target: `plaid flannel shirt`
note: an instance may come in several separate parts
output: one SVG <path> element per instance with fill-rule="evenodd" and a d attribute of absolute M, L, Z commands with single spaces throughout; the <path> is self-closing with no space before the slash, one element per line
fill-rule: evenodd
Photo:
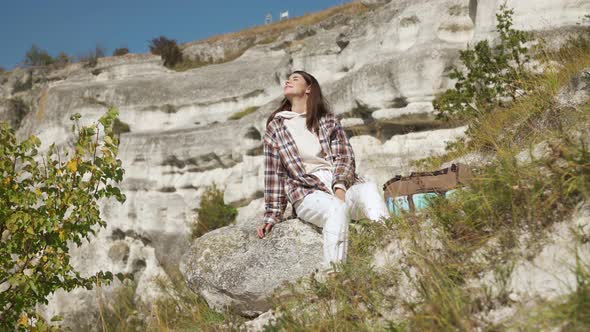
<path fill-rule="evenodd" d="M 330 191 L 319 178 L 311 174 L 306 174 L 295 142 L 284 123 L 284 118 L 276 117 L 268 124 L 263 138 L 264 166 L 264 190 L 265 208 L 263 222 L 275 224 L 282 221 L 282 217 L 287 204 L 287 200 L 293 204 L 315 190 Z M 347 188 L 356 183 L 365 181 L 356 174 L 354 153 L 343 128 L 340 122 L 333 113 L 329 113 L 319 119 L 319 141 L 325 159 L 331 162 L 332 166 L 333 180 L 332 187 L 338 183 L 343 184 Z M 297 216 L 293 206 L 293 216 Z"/>

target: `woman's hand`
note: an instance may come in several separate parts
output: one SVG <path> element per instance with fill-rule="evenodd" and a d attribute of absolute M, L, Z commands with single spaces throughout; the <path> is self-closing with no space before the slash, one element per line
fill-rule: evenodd
<path fill-rule="evenodd" d="M 345 201 L 345 197 L 346 191 L 340 188 L 336 188 L 335 193 L 334 191 L 335 196 L 343 201 Z"/>
<path fill-rule="evenodd" d="M 273 224 L 269 223 L 263 223 L 257 230 L 257 234 L 260 239 L 262 239 L 265 235 L 269 233 L 273 226 Z"/>

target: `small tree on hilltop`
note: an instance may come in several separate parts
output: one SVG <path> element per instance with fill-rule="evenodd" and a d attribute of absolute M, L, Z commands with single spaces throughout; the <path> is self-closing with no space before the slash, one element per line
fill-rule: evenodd
<path fill-rule="evenodd" d="M 27 66 L 44 66 L 49 65 L 54 62 L 52 56 L 48 54 L 48 52 L 38 47 L 37 45 L 33 44 L 30 49 L 26 52 L 23 60 L 23 64 Z"/>
<path fill-rule="evenodd" d="M 124 203 L 125 197 L 116 186 L 123 178 L 124 171 L 121 166 L 121 160 L 117 159 L 118 141 L 111 128 L 119 112 L 111 107 L 98 121 L 103 128 L 103 137 L 99 140 L 101 126 L 97 124 L 79 127 L 80 113 L 69 118 L 75 122 L 71 128 L 77 135 L 73 151 L 65 151 L 51 144 L 45 154 L 39 158 L 38 149 L 42 142 L 34 135 L 18 143 L 13 130 L 4 122 L 0 123 L 0 321 L 0 330 L 47 330 L 43 319 L 35 312 L 35 304 L 48 303 L 46 297 L 59 289 L 69 291 L 77 287 L 91 288 L 95 285 L 108 284 L 112 279 L 112 273 L 101 271 L 90 277 L 83 277 L 70 264 L 69 245 L 73 242 L 80 247 L 83 238 L 89 239 L 89 233 L 95 234 L 95 224 L 104 227 L 107 223 L 100 218 L 98 199 L 113 197 Z M 126 275 L 118 274 L 122 280 Z"/>
<path fill-rule="evenodd" d="M 56 65 L 58 67 L 63 67 L 69 63 L 71 62 L 71 60 L 69 56 L 64 52 L 60 52 L 58 56 L 54 58 L 54 65 Z"/>
<path fill-rule="evenodd" d="M 451 118 L 468 119 L 490 111 L 504 99 L 514 100 L 524 88 L 524 79 L 528 74 L 524 66 L 530 59 L 528 48 L 522 45 L 532 39 L 529 33 L 512 29 L 512 20 L 513 10 L 507 8 L 505 2 L 500 8 L 500 12 L 496 14 L 497 22 L 496 26 L 500 39 L 496 46 L 491 47 L 486 39 L 477 43 L 474 48 L 460 51 L 460 59 L 466 70 L 466 73 L 454 67 L 449 75 L 450 79 L 457 79 L 454 89 L 447 90 L 433 101 L 433 105 L 439 119 L 447 119 Z"/>
<path fill-rule="evenodd" d="M 129 53 L 129 49 L 124 47 L 122 48 L 116 48 L 113 52 L 113 56 L 121 56 Z"/>
<path fill-rule="evenodd" d="M 106 53 L 106 48 L 101 45 L 98 42 L 95 46 L 94 50 L 91 50 L 82 54 L 78 56 L 79 61 L 84 63 L 85 68 L 86 67 L 95 67 L 98 63 L 98 59 L 104 57 Z"/>
<path fill-rule="evenodd" d="M 164 61 L 164 66 L 171 68 L 175 66 L 178 63 L 182 61 L 182 53 L 175 40 L 169 39 L 161 35 L 160 37 L 152 39 L 149 46 L 151 53 L 155 55 L 160 55 Z"/>

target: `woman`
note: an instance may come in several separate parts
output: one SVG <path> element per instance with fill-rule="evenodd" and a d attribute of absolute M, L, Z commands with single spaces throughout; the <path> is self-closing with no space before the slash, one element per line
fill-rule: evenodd
<path fill-rule="evenodd" d="M 262 238 L 269 233 L 274 225 L 282 221 L 282 216 L 287 204 L 287 200 L 291 202 L 294 216 L 322 228 L 324 252 L 324 268 L 330 272 L 334 263 L 341 263 L 345 261 L 348 242 L 348 227 L 350 218 L 357 220 L 364 217 L 381 222 L 383 218 L 388 218 L 389 214 L 376 184 L 360 178 L 355 171 L 355 162 L 353 150 L 339 121 L 329 109 L 316 79 L 306 71 L 294 71 L 288 78 L 283 89 L 284 97 L 279 108 L 270 115 L 267 121 L 263 142 L 265 164 L 264 179 L 265 210 L 262 224 L 257 231 L 258 237 Z"/>

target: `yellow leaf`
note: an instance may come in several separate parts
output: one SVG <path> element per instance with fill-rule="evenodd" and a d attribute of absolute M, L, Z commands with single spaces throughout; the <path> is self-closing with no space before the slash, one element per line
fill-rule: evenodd
<path fill-rule="evenodd" d="M 20 317 L 18 321 L 18 325 L 28 326 L 28 319 L 27 315 L 23 313 Z"/>
<path fill-rule="evenodd" d="M 29 226 L 26 231 L 30 234 L 33 235 L 35 234 L 33 228 Z"/>
<path fill-rule="evenodd" d="M 66 168 L 73 173 L 77 171 L 77 160 L 75 159 L 73 159 L 67 162 Z"/>
<path fill-rule="evenodd" d="M 42 195 L 42 193 L 40 189 L 38 188 L 36 188 L 35 191 L 36 195 L 38 195 L 38 196 Z"/>
<path fill-rule="evenodd" d="M 15 191 L 18 187 L 18 185 L 16 184 L 15 185 L 14 183 L 13 188 Z"/>
<path fill-rule="evenodd" d="M 60 240 L 64 241 L 65 239 L 65 232 L 62 230 L 59 231 L 59 236 Z"/>
<path fill-rule="evenodd" d="M 9 183 L 11 179 L 12 178 L 8 177 L 4 179 L 4 183 L 6 184 L 10 184 Z"/>

